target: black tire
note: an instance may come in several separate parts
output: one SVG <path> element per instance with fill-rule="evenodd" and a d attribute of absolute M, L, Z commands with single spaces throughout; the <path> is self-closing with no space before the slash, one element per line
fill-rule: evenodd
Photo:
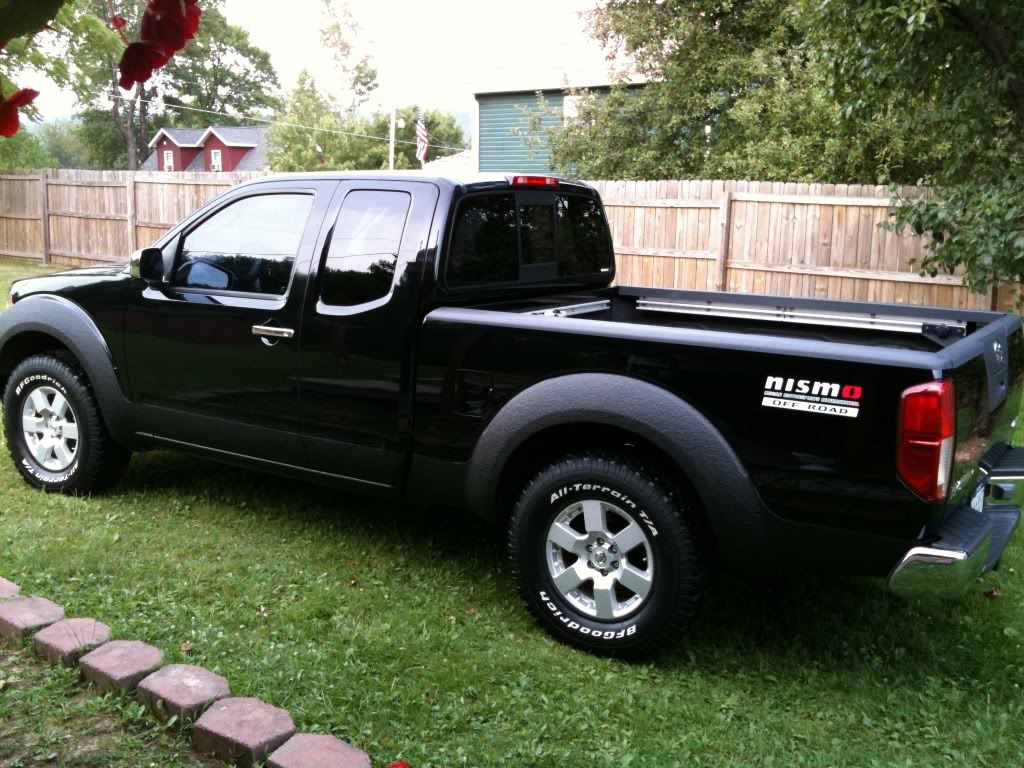
<path fill-rule="evenodd" d="M 114 442 L 104 424 L 94 395 L 86 377 L 71 357 L 58 354 L 39 354 L 27 358 L 16 367 L 9 378 L 3 396 L 5 435 L 9 451 L 20 473 L 29 485 L 45 490 L 74 495 L 103 490 L 120 480 L 132 453 Z M 30 448 L 23 424 L 23 412 L 27 402 L 37 391 L 58 393 L 68 401 L 71 416 L 65 419 L 77 427 L 77 440 L 64 444 L 73 448 L 72 458 L 68 466 L 57 470 L 43 466 Z"/>
<path fill-rule="evenodd" d="M 618 456 L 603 454 L 571 455 L 543 469 L 528 483 L 515 506 L 510 523 L 508 543 L 512 572 L 523 601 L 542 626 L 555 637 L 594 653 L 632 657 L 646 656 L 676 641 L 694 617 L 703 595 L 706 577 L 705 557 L 695 537 L 696 528 L 687 521 L 688 511 L 679 495 L 647 469 Z M 614 537 L 627 538 L 613 532 L 613 521 L 633 520 L 644 534 L 644 543 L 625 553 L 609 556 L 605 540 L 573 545 L 596 548 L 585 558 L 553 545 L 547 538 L 555 521 L 572 528 L 577 537 L 593 537 L 581 519 L 585 502 L 599 502 Z M 621 606 L 622 616 L 613 610 L 613 618 L 598 618 L 597 580 L 590 581 L 590 599 L 585 581 L 578 590 L 564 594 L 555 584 L 554 569 L 570 570 L 577 563 L 597 578 L 596 559 L 610 567 L 602 572 L 605 613 Z M 613 581 L 620 574 L 619 562 L 607 563 L 606 556 L 634 560 L 629 564 L 649 575 L 649 592 L 643 597 Z M 630 610 L 625 601 L 640 599 Z M 615 584 L 610 593 L 606 585 Z"/>

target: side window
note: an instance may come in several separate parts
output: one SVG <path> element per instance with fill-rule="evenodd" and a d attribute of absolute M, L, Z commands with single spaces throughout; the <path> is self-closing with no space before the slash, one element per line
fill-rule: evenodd
<path fill-rule="evenodd" d="M 333 231 L 328 252 L 324 262 L 321 295 L 322 303 L 333 306 L 353 306 L 385 297 L 391 289 L 401 242 L 411 202 L 411 196 L 405 192 L 394 191 L 356 190 L 346 196 Z"/>
<path fill-rule="evenodd" d="M 216 289 L 283 296 L 288 287 L 294 263 L 314 200 L 311 194 L 260 194 L 238 200 L 206 220 L 184 237 L 180 258 L 171 283 L 182 287 Z"/>
<path fill-rule="evenodd" d="M 518 255 L 515 206 L 513 194 L 483 196 L 466 199 L 459 208 L 450 246 L 447 279 L 449 285 L 460 286 L 491 282 L 512 282 L 518 279 Z"/>

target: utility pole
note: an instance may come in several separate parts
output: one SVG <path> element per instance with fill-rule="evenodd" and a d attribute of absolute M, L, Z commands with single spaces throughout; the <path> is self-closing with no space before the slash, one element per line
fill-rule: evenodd
<path fill-rule="evenodd" d="M 393 108 L 391 113 L 390 126 L 389 160 L 389 169 L 394 170 L 395 164 L 395 142 L 396 134 L 397 108 Z"/>

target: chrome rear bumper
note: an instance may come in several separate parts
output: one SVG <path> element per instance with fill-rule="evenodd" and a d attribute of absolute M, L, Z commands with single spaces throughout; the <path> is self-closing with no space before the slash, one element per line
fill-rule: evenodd
<path fill-rule="evenodd" d="M 1003 499 L 995 499 L 991 493 L 987 493 L 983 509 L 979 511 L 967 505 L 962 507 L 943 524 L 939 537 L 927 544 L 911 548 L 893 569 L 888 578 L 888 587 L 895 593 L 907 598 L 928 595 L 943 597 L 958 597 L 981 575 L 996 566 L 1018 525 L 1021 514 L 1020 507 L 1005 503 L 1006 498 L 1017 499 L 1018 493 L 1008 493 L 1007 481 L 1001 478 Z"/>

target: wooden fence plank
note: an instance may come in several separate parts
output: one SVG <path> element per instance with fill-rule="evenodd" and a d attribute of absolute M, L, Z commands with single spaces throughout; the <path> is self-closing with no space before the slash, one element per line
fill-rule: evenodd
<path fill-rule="evenodd" d="M 40 213 L 42 250 L 41 257 L 43 264 L 50 264 L 50 230 L 48 212 L 49 203 L 48 198 L 48 180 L 47 175 L 44 171 L 39 178 L 39 194 L 40 202 L 39 209 Z"/>

